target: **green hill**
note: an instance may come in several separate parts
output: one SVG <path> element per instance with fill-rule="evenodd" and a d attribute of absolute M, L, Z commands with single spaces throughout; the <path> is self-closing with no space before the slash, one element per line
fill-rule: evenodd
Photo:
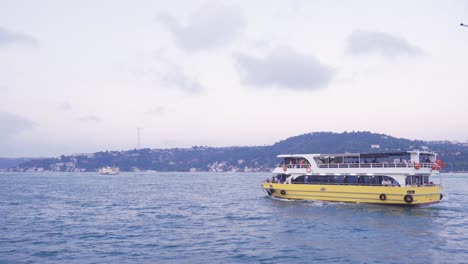
<path fill-rule="evenodd" d="M 0 158 L 0 169 L 5 169 L 18 166 L 18 165 L 26 162 L 30 160 L 32 160 L 32 158 Z"/>
<path fill-rule="evenodd" d="M 447 142 L 436 142 L 398 138 L 387 135 L 368 132 L 346 132 L 342 133 L 322 132 L 314 132 L 285 139 L 270 146 L 236 147 L 224 147 L 218 148 L 198 146 L 190 148 L 158 149 L 143 149 L 123 151 L 105 151 L 86 155 L 70 156 L 62 156 L 58 159 L 42 159 L 25 162 L 19 166 L 20 170 L 43 168 L 47 170 L 72 171 L 94 171 L 103 166 L 118 166 L 122 171 L 141 170 L 173 171 L 270 171 L 277 162 L 276 158 L 277 154 L 298 153 L 334 153 L 357 152 L 377 152 L 418 150 L 430 150 L 438 153 L 441 158 L 447 163 L 445 171 L 468 171 L 467 161 L 468 157 L 468 147 L 464 144 Z"/>

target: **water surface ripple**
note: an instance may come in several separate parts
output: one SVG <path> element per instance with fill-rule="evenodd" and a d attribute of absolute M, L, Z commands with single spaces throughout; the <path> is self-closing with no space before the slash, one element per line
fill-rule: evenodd
<path fill-rule="evenodd" d="M 113 176 L 103 176 L 92 173 L 0 173 L 0 263 L 187 263 L 370 263 L 466 263 L 468 256 L 468 216 L 467 174 L 444 174 L 444 199 L 441 203 L 425 207 L 413 208 L 357 204 L 274 200 L 267 197 L 260 188 L 261 181 L 269 175 L 264 174 L 204 173 L 124 173 Z"/>

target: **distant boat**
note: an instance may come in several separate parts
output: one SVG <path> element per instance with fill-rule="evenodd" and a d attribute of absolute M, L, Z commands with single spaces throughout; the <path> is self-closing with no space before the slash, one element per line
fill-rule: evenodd
<path fill-rule="evenodd" d="M 106 166 L 99 169 L 99 174 L 104 175 L 115 175 L 119 174 L 120 170 L 118 167 L 114 167 Z"/>

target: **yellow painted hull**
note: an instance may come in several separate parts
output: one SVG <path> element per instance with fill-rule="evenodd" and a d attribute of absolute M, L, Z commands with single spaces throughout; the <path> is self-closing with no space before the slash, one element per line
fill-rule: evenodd
<path fill-rule="evenodd" d="M 277 198 L 300 200 L 308 200 L 329 201 L 363 203 L 412 205 L 419 205 L 439 202 L 442 198 L 440 186 L 408 187 L 372 186 L 329 185 L 311 184 L 291 184 L 263 183 L 262 188 L 270 195 Z"/>

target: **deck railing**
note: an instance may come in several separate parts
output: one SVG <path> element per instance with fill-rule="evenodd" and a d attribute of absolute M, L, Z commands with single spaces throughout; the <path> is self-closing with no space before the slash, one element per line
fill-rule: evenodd
<path fill-rule="evenodd" d="M 388 185 L 388 186 L 380 184 L 372 183 L 373 184 L 365 183 L 345 183 L 325 182 L 293 182 L 290 184 L 302 184 L 321 185 L 346 185 L 357 186 L 355 185 L 362 186 L 375 186 L 394 187 L 425 187 L 440 186 L 440 184 L 431 183 L 417 184 L 404 184 L 399 186 L 395 185 Z"/>
<path fill-rule="evenodd" d="M 428 162 L 424 163 L 416 163 L 394 162 L 384 162 L 382 163 L 341 163 L 321 164 L 317 164 L 318 168 L 414 168 L 415 164 L 419 164 L 419 168 L 431 168 L 435 163 Z M 308 164 L 284 164 L 280 163 L 277 167 L 296 168 L 307 168 L 311 166 Z"/>

